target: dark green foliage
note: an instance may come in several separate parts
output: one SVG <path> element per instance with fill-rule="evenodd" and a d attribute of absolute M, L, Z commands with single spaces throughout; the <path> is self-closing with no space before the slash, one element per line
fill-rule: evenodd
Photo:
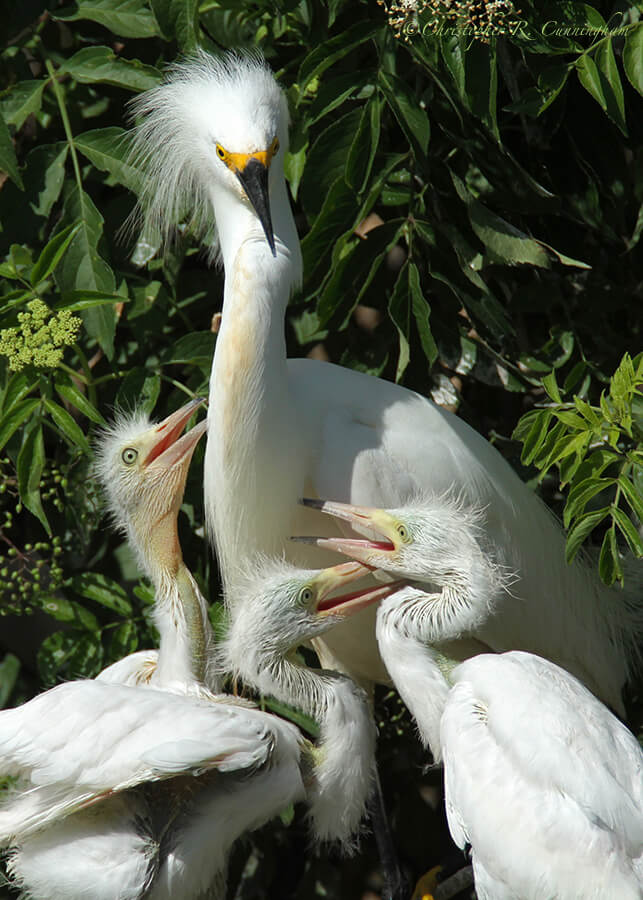
<path fill-rule="evenodd" d="M 288 309 L 287 334 L 290 356 L 313 354 L 405 384 L 452 407 L 493 440 L 512 463 L 536 467 L 545 499 L 564 517 L 570 558 L 589 536 L 602 543 L 599 572 L 607 582 L 623 579 L 622 554 L 641 554 L 641 287 L 643 283 L 643 6 L 569 2 L 521 3 L 518 18 L 472 34 L 463 27 L 481 3 L 454 4 L 466 13 L 450 19 L 444 3 L 419 2 L 417 12 L 402 16 L 370 0 L 74 0 L 48 3 L 29 0 L 11 5 L 0 60 L 0 651 L 0 702 L 10 705 L 63 678 L 94 675 L 103 665 L 154 640 L 147 619 L 152 596 L 121 539 L 107 529 L 91 474 L 91 441 L 114 408 L 141 404 L 161 418 L 188 397 L 205 394 L 214 344 L 212 316 L 221 306 L 222 279 L 184 229 L 164 258 L 122 229 L 133 209 L 142 174 L 127 163 L 127 99 L 159 82 L 165 63 L 195 48 L 261 47 L 287 93 L 292 119 L 290 152 L 285 161 L 306 262 L 304 287 Z M 422 820 L 416 767 L 422 755 L 410 735 L 385 756 L 385 787 L 401 821 L 410 816 L 426 839 L 406 855 L 414 875 L 440 860 L 446 840 L 434 851 Z M 179 524 L 186 560 L 214 601 L 218 577 L 202 540 L 200 455 L 196 456 Z M 245 869 L 238 899 L 278 897 L 279 864 L 269 869 L 302 823 L 275 825 L 251 844 L 264 880 Z M 356 897 L 369 881 L 366 862 L 342 870 L 322 860 L 293 875 L 292 896 L 312 897 L 316 879 L 333 897 Z M 384 747 L 388 748 L 396 727 L 386 718 Z"/>

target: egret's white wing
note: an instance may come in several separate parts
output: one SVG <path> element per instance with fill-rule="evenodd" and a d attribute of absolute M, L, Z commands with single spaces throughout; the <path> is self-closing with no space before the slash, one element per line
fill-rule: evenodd
<path fill-rule="evenodd" d="M 641 752 L 633 736 L 574 678 L 549 662 L 518 652 L 499 656 L 485 655 L 466 661 L 453 671 L 454 684 L 440 726 L 445 769 L 447 814 L 451 833 L 458 844 L 472 843 L 474 864 L 481 868 L 481 882 L 495 883 L 494 892 L 483 896 L 500 900 L 517 896 L 530 900 L 545 896 L 590 900 L 611 896 L 639 900 L 641 887 L 636 873 L 643 850 L 643 810 L 641 806 Z"/>
<path fill-rule="evenodd" d="M 8 870 L 16 886 L 24 888 L 30 900 L 90 900 L 140 900 L 153 882 L 159 867 L 159 846 L 152 833 L 143 796 L 120 795 L 92 808 L 84 810 L 26 838 L 9 857 Z"/>
<path fill-rule="evenodd" d="M 136 686 L 148 683 L 157 667 L 158 657 L 158 650 L 152 649 L 147 649 L 134 652 L 106 667 L 97 675 L 95 680 L 113 684 Z"/>
<path fill-rule="evenodd" d="M 255 769 L 268 763 L 276 738 L 268 717 L 253 709 L 157 691 L 88 681 L 63 684 L 17 708 L 0 712 L 0 772 L 18 778 L 18 786 L 0 810 L 0 842 L 8 842 L 12 836 L 26 832 L 100 798 L 147 781 L 212 769 L 224 772 Z"/>

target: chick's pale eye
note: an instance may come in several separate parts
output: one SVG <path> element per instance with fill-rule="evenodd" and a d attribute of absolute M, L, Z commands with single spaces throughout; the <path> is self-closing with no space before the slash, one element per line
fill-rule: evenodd
<path fill-rule="evenodd" d="M 304 588 L 300 591 L 299 598 L 302 603 L 308 603 L 312 600 L 313 596 L 313 591 L 309 588 Z"/>
<path fill-rule="evenodd" d="M 405 526 L 401 525 L 400 524 L 397 528 L 398 533 L 401 539 L 404 541 L 408 540 L 409 537 L 408 532 Z"/>
<path fill-rule="evenodd" d="M 133 464 L 137 458 L 139 452 L 133 448 L 126 448 L 122 453 L 122 460 L 128 465 Z"/>

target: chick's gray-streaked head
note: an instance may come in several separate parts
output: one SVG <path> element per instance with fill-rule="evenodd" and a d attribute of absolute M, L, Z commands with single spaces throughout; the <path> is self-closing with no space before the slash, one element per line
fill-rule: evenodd
<path fill-rule="evenodd" d="M 370 572 L 358 562 L 350 562 L 320 570 L 297 569 L 283 560 L 264 557 L 254 561 L 250 570 L 237 578 L 231 588 L 229 598 L 233 615 L 227 639 L 225 652 L 231 666 L 236 672 L 249 679 L 256 679 L 262 669 L 289 655 L 298 645 L 321 635 L 348 615 L 352 615 L 389 593 L 389 587 L 373 586 L 351 591 L 352 583 Z"/>
<path fill-rule="evenodd" d="M 211 189 L 224 189 L 238 199 L 247 201 L 248 195 L 240 178 L 251 154 L 257 156 L 269 178 L 282 177 L 284 154 L 288 145 L 288 112 L 286 100 L 267 65 L 259 54 L 229 53 L 217 58 L 201 51 L 170 68 L 163 83 L 134 99 L 130 106 L 132 117 L 139 121 L 135 131 L 130 161 L 145 172 L 141 187 L 140 201 L 148 226 L 166 239 L 171 229 L 186 216 L 198 237 L 205 237 L 212 228 Z"/>

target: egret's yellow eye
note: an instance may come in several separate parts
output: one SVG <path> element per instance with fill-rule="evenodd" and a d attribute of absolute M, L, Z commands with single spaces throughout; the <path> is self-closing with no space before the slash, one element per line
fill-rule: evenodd
<path fill-rule="evenodd" d="M 138 456 L 138 451 L 133 448 L 125 448 L 122 453 L 122 458 L 123 462 L 127 465 L 132 465 L 136 460 Z"/>
<path fill-rule="evenodd" d="M 218 156 L 221 160 L 225 159 L 227 154 L 225 150 L 221 145 L 217 143 L 216 146 L 216 152 Z"/>
<path fill-rule="evenodd" d="M 396 530 L 401 540 L 406 543 L 411 540 L 408 530 L 403 524 L 399 524 L 396 526 Z"/>
<path fill-rule="evenodd" d="M 313 597 L 313 591 L 308 587 L 304 587 L 299 591 L 298 599 L 301 604 L 307 605 L 312 601 Z"/>

